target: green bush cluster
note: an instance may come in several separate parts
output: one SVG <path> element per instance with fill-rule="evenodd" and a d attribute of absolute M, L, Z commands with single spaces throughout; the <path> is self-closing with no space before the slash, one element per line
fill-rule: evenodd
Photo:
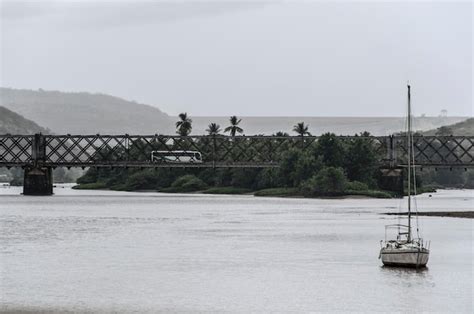
<path fill-rule="evenodd" d="M 308 197 L 317 196 L 336 196 L 344 194 L 347 184 L 347 178 L 345 174 L 343 169 L 339 167 L 325 167 L 315 175 L 301 184 L 301 191 L 303 195 Z"/>
<path fill-rule="evenodd" d="M 203 191 L 204 194 L 245 194 L 250 193 L 253 191 L 251 189 L 234 187 L 213 187 Z"/>
<path fill-rule="evenodd" d="M 171 184 L 171 188 L 183 192 L 197 191 L 205 189 L 207 187 L 206 183 L 194 175 L 185 175 L 183 176 L 178 178 Z"/>

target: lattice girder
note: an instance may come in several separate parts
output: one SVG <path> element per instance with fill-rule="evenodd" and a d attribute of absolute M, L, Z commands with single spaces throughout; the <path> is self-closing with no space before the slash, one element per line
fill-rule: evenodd
<path fill-rule="evenodd" d="M 41 163 L 47 166 L 85 167 L 92 166 L 135 167 L 234 167 L 256 167 L 277 166 L 284 152 L 293 149 L 299 150 L 313 154 L 318 144 L 319 136 L 237 136 L 233 137 L 221 135 L 211 136 L 177 136 L 155 135 L 146 136 L 138 135 L 98 135 L 39 135 L 43 143 L 44 158 L 39 159 L 34 156 L 43 156 L 40 152 L 34 152 L 37 147 L 37 136 L 9 135 L 0 135 L 0 166 L 25 166 L 34 163 Z M 455 166 L 474 167 L 474 137 L 452 136 L 415 136 L 413 143 L 415 164 L 422 166 Z M 338 136 L 339 140 L 347 144 L 359 140 L 371 145 L 381 166 L 397 166 L 406 164 L 407 147 L 405 136 Z M 152 151 L 162 151 L 171 155 L 178 151 L 183 152 L 200 152 L 203 161 L 192 165 L 177 157 L 176 164 L 158 163 L 151 160 Z"/>

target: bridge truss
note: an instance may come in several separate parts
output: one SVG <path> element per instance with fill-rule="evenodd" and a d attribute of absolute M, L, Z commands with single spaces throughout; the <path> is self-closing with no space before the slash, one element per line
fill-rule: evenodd
<path fill-rule="evenodd" d="M 320 137 L 314 136 L 221 136 L 200 136 L 128 135 L 8 135 L 0 135 L 0 166 L 11 167 L 39 166 L 46 167 L 195 167 L 243 167 L 247 168 L 278 167 L 282 153 L 293 148 L 307 151 L 315 147 Z M 416 165 L 422 167 L 474 167 L 474 137 L 464 136 L 414 136 L 414 156 Z M 380 166 L 396 167 L 405 165 L 407 153 L 405 136 L 339 136 L 340 140 L 346 142 L 360 140 L 369 142 L 377 153 Z M 152 162 L 151 151 L 166 151 L 172 153 L 178 151 L 199 151 L 202 156 L 202 162 Z"/>

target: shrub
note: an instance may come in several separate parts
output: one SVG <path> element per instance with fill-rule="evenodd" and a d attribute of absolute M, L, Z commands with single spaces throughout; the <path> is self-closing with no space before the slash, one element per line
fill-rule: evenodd
<path fill-rule="evenodd" d="M 329 196 L 340 195 L 344 193 L 347 183 L 347 179 L 342 168 L 327 167 L 322 169 L 319 173 L 308 180 L 302 183 L 301 188 L 301 192 L 306 196 Z"/>
<path fill-rule="evenodd" d="M 89 168 L 84 175 L 76 180 L 77 183 L 80 184 L 84 184 L 97 182 L 98 178 L 98 169 L 96 168 Z"/>
<path fill-rule="evenodd" d="M 184 192 L 196 191 L 201 190 L 206 188 L 207 186 L 202 180 L 193 175 L 185 175 L 178 178 L 172 183 L 171 187 L 177 190 Z"/>
<path fill-rule="evenodd" d="M 357 195 L 370 197 L 377 198 L 392 198 L 395 196 L 389 192 L 385 191 L 369 190 L 347 190 L 344 192 L 348 195 Z"/>
<path fill-rule="evenodd" d="M 359 181 L 354 181 L 350 182 L 347 182 L 346 187 L 347 190 L 362 191 L 367 190 L 369 189 L 367 184 L 364 183 Z"/>
<path fill-rule="evenodd" d="M 296 196 L 300 195 L 299 190 L 296 188 L 268 188 L 270 189 L 266 189 L 260 190 L 254 193 L 255 196 L 277 197 L 292 196 Z"/>
<path fill-rule="evenodd" d="M 203 191 L 202 193 L 207 194 L 244 194 L 252 192 L 252 190 L 244 188 L 228 187 L 214 187 Z"/>
<path fill-rule="evenodd" d="M 124 186 L 122 187 L 126 190 L 130 190 L 151 189 L 156 189 L 156 181 L 157 175 L 153 171 L 148 169 L 149 170 L 144 170 L 136 172 L 132 174 L 128 177 Z M 117 182 L 113 182 L 114 185 L 117 185 Z"/>
<path fill-rule="evenodd" d="M 103 183 L 97 182 L 93 182 L 95 183 L 86 183 L 73 186 L 72 189 L 82 190 L 91 189 L 104 189 L 108 187 Z"/>

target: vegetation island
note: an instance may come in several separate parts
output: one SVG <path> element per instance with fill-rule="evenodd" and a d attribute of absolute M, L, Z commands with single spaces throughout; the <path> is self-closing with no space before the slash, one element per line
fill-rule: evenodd
<path fill-rule="evenodd" d="M 364 138 L 371 134 L 364 132 L 349 141 L 341 141 L 334 133 L 325 133 L 308 149 L 281 147 L 276 151 L 280 161 L 279 168 L 222 168 L 212 169 L 188 168 L 125 169 L 91 168 L 78 180 L 75 189 L 106 189 L 124 191 L 156 191 L 172 193 L 239 194 L 252 194 L 256 196 L 301 197 L 329 197 L 360 196 L 383 198 L 400 197 L 394 192 L 381 189 L 379 167 L 377 163 L 377 154 L 370 139 Z M 474 184 L 474 172 L 461 169 L 429 169 L 420 173 L 417 182 L 417 193 L 434 192 L 436 188 L 447 186 L 472 188 Z M 216 123 L 210 123 L 206 131 L 210 137 L 224 133 L 234 137 L 245 132 L 240 126 L 241 119 L 232 115 L 229 120 L 229 125 L 223 129 Z M 191 135 L 193 120 L 185 113 L 181 113 L 176 124 L 176 133 L 181 136 Z M 308 126 L 303 121 L 293 126 L 293 132 L 303 138 L 310 135 Z M 439 128 L 437 135 L 445 135 L 451 131 L 448 127 Z M 286 137 L 290 134 L 277 131 L 276 136 Z"/>

